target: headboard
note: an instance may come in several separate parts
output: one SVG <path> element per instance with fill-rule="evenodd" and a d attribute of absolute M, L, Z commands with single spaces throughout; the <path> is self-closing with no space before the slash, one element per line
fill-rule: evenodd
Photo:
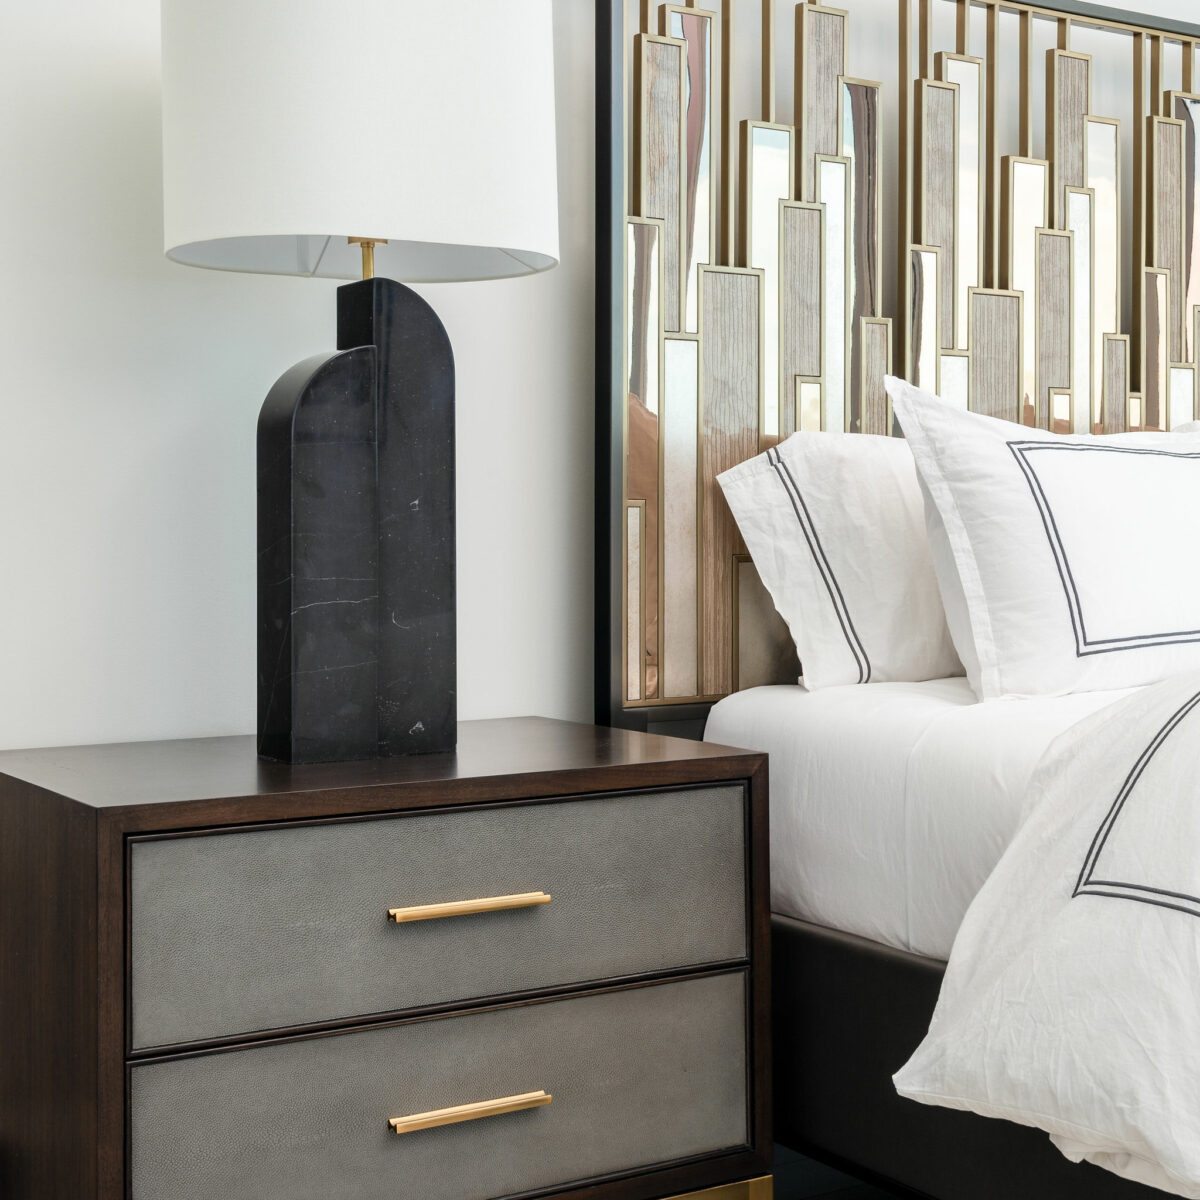
<path fill-rule="evenodd" d="M 1196 73 L 1200 26 L 1064 1 L 1051 7 L 995 0 L 845 0 L 846 9 L 789 0 L 722 0 L 704 7 L 639 0 L 597 0 L 597 568 L 596 715 L 601 723 L 698 735 L 710 703 L 738 688 L 797 677 L 792 641 L 766 595 L 722 498 L 716 475 L 799 429 L 894 433 L 882 378 L 891 371 L 972 410 L 1069 432 L 1164 428 L 1198 416 L 1200 345 L 1200 83 Z"/>

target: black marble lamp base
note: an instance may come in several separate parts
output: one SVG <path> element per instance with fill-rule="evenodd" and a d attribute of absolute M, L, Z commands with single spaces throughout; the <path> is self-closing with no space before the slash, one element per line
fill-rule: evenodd
<path fill-rule="evenodd" d="M 281 377 L 265 400 L 258 424 L 258 738 L 261 757 L 295 763 L 346 760 L 451 750 L 456 740 L 455 503 L 454 368 L 450 343 L 438 316 L 416 292 L 391 280 L 376 278 L 338 288 L 338 351 L 302 361 Z"/>

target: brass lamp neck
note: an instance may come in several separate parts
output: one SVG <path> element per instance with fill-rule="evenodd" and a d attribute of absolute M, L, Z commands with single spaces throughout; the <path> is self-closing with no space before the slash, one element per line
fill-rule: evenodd
<path fill-rule="evenodd" d="M 387 239 L 376 239 L 360 237 L 347 237 L 348 244 L 359 244 L 362 252 L 362 276 L 364 280 L 373 278 L 375 274 L 374 259 L 374 250 L 376 245 L 387 245 Z"/>

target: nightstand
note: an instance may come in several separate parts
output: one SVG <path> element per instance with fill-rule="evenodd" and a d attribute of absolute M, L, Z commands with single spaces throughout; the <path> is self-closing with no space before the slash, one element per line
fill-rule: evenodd
<path fill-rule="evenodd" d="M 556 1200 L 649 1200 L 698 1192 L 717 1200 L 767 1200 L 770 1194 L 767 770 L 765 756 L 669 738 L 535 718 L 463 723 L 457 753 L 299 767 L 258 761 L 250 736 L 0 753 L 0 1195 L 11 1200 L 469 1200 L 533 1196 Z"/>

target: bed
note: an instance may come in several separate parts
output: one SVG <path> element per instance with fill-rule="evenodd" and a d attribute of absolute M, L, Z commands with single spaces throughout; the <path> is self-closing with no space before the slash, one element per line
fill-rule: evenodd
<path fill-rule="evenodd" d="M 1127 693 L 1110 691 L 1025 701 L 978 703 L 962 677 L 918 683 L 833 688 L 811 693 L 797 685 L 761 687 L 734 694 L 713 706 L 704 739 L 769 752 L 771 780 L 775 1121 L 777 1142 L 893 1186 L 945 1200 L 1149 1200 L 1164 1193 L 1064 1159 L 1039 1131 L 966 1113 L 915 1105 L 897 1095 L 890 1078 L 926 1034 L 956 929 L 1018 826 L 1030 773 L 1055 737 Z"/>

